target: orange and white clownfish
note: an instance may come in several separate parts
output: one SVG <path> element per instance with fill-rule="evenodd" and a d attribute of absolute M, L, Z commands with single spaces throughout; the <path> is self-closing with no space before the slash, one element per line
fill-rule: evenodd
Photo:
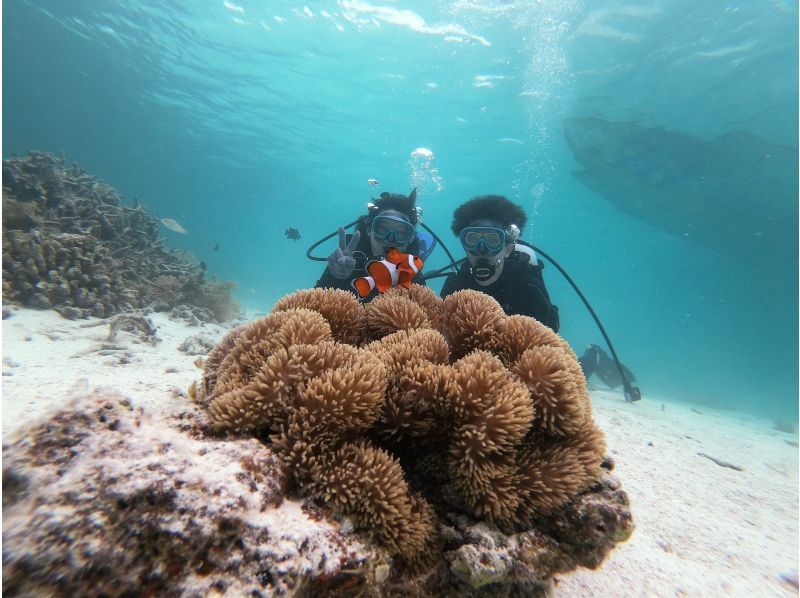
<path fill-rule="evenodd" d="M 403 253 L 392 247 L 386 253 L 386 257 L 381 260 L 372 260 L 367 263 L 366 268 L 368 276 L 357 278 L 351 284 L 361 298 L 365 298 L 375 287 L 382 294 L 390 288 L 399 285 L 410 289 L 411 282 L 415 275 L 422 269 L 423 263 L 421 258 L 411 254 Z"/>

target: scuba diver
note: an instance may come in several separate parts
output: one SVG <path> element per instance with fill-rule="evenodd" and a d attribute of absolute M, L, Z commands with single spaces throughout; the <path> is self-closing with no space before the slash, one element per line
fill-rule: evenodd
<path fill-rule="evenodd" d="M 617 368 L 615 363 L 609 355 L 600 347 L 594 344 L 590 344 L 582 357 L 578 358 L 587 382 L 594 373 L 606 386 L 614 390 L 624 383 L 623 373 L 629 381 L 636 381 L 635 376 L 624 364 L 620 364 L 620 368 Z M 621 368 L 623 372 L 619 371 Z"/>
<path fill-rule="evenodd" d="M 421 208 L 416 206 L 416 187 L 408 196 L 384 192 L 368 204 L 368 213 L 355 220 L 356 229 L 353 234 L 347 234 L 343 226 L 338 229 L 339 242 L 337 247 L 327 258 L 328 265 L 315 286 L 319 288 L 334 288 L 352 291 L 365 301 L 369 301 L 379 294 L 380 289 L 368 286 L 373 275 L 380 284 L 379 273 L 365 271 L 369 263 L 379 261 L 377 267 L 381 268 L 380 262 L 392 249 L 399 256 L 410 254 L 425 259 L 432 251 L 434 243 L 429 235 L 417 233 L 417 225 L 421 216 Z M 426 285 L 420 262 L 412 264 L 409 278 L 413 283 Z M 309 254 L 316 247 L 317 243 L 309 249 Z M 319 242 L 329 239 L 332 235 Z"/>
<path fill-rule="evenodd" d="M 533 249 L 519 242 L 520 235 L 527 219 L 524 209 L 502 196 L 496 195 L 474 197 L 455 210 L 451 229 L 461 242 L 469 260 L 455 273 L 449 274 L 440 292 L 443 298 L 457 291 L 468 289 L 481 291 L 493 297 L 508 315 L 524 315 L 533 317 L 557 332 L 559 328 L 559 315 L 557 306 L 551 302 L 542 274 L 544 265 L 539 262 Z"/>

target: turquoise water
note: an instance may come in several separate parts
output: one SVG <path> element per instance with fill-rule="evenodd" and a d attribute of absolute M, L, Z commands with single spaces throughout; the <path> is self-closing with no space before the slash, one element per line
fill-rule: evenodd
<path fill-rule="evenodd" d="M 3 3 L 3 157 L 36 149 L 66 156 L 132 200 L 137 196 L 158 218 L 174 218 L 190 231 L 185 236 L 163 229 L 170 244 L 191 250 L 218 277 L 238 281 L 238 298 L 251 309 L 267 310 L 280 295 L 315 284 L 322 264 L 305 259 L 307 245 L 361 214 L 372 192 L 368 178 L 380 180 L 378 191 L 406 192 L 419 183 L 426 221 L 460 258 L 462 250 L 448 228 L 453 208 L 476 194 L 503 193 L 526 207 L 531 221 L 523 236 L 554 256 L 580 286 L 603 321 L 623 361 L 635 372 L 646 399 L 708 402 L 782 419 L 797 419 L 798 386 L 797 245 L 798 17 L 796 3 L 773 0 L 698 3 L 686 0 L 633 3 L 585 0 L 412 2 L 346 0 L 308 3 L 248 1 L 7 1 Z M 561 309 L 562 333 L 580 353 L 587 343 L 603 343 L 590 316 L 552 266 L 545 273 L 551 296 Z M 588 117 L 625 125 L 604 132 L 581 130 L 602 162 L 594 174 L 613 178 L 617 186 L 590 185 L 574 176 L 581 167 L 563 132 L 566 119 Z M 435 162 L 416 162 L 411 155 L 418 147 L 432 150 Z M 300 229 L 298 243 L 283 236 L 287 227 Z M 439 251 L 428 262 L 433 267 L 446 265 Z"/>

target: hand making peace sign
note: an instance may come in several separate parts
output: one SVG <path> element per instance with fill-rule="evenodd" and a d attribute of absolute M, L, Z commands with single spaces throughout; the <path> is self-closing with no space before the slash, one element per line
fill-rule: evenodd
<path fill-rule="evenodd" d="M 339 246 L 328 258 L 328 266 L 331 272 L 336 278 L 345 279 L 351 276 L 355 268 L 356 261 L 353 255 L 355 249 L 360 239 L 360 231 L 356 230 L 348 244 L 346 240 L 346 233 L 344 227 L 339 227 L 338 231 L 339 235 Z"/>

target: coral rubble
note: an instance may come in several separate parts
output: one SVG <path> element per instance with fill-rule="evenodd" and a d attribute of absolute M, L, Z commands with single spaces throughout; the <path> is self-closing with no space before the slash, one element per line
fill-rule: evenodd
<path fill-rule="evenodd" d="M 203 320 L 225 321 L 238 316 L 241 310 L 231 298 L 232 284 L 205 278 L 204 267 L 185 253 L 166 248 L 158 235 L 158 221 L 137 202 L 133 207 L 123 206 L 121 197 L 111 187 L 86 173 L 76 165 L 67 168 L 63 160 L 44 153 L 34 152 L 24 158 L 3 160 L 3 299 L 42 309 L 53 308 L 67 318 L 106 317 L 148 306 L 165 311 L 181 306 Z"/>

